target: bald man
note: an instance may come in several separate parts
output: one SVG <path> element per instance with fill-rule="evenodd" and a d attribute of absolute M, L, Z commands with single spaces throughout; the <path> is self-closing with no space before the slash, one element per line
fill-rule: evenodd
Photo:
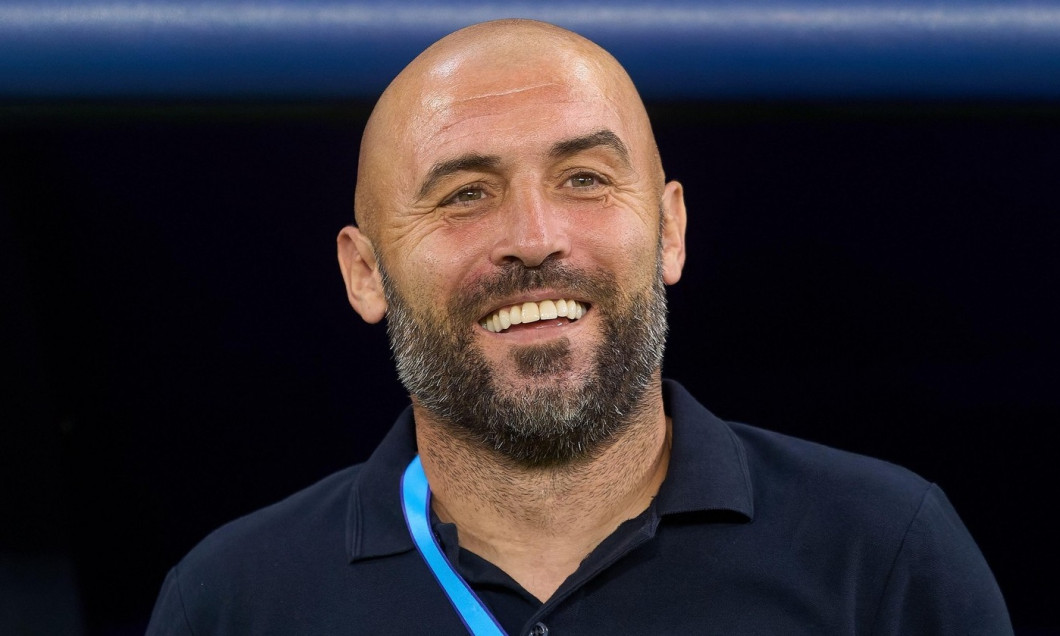
<path fill-rule="evenodd" d="M 473 25 L 438 41 L 410 63 L 383 93 L 366 126 L 361 147 L 353 225 L 339 232 L 338 256 L 350 303 L 365 321 L 385 320 L 399 375 L 412 402 L 369 460 L 211 534 L 169 573 L 152 618 L 150 634 L 849 634 L 1011 634 L 1005 603 L 975 544 L 938 488 L 898 467 L 718 419 L 660 373 L 666 330 L 665 287 L 682 277 L 686 215 L 681 184 L 666 181 L 647 115 L 631 80 L 613 57 L 586 39 L 548 24 L 512 20 Z"/>

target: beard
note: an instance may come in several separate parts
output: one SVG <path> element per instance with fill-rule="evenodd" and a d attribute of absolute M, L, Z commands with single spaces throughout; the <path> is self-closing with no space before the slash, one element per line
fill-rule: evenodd
<path fill-rule="evenodd" d="M 667 329 L 665 291 L 657 252 L 653 284 L 635 296 L 623 293 L 612 273 L 602 271 L 578 272 L 551 259 L 532 269 L 514 261 L 450 299 L 443 312 L 416 311 L 398 291 L 378 258 L 387 303 L 387 330 L 400 380 L 408 392 L 455 436 L 491 450 L 523 467 L 554 467 L 595 456 L 619 437 L 637 417 L 643 396 L 661 367 Z M 591 310 L 599 316 L 603 329 L 590 353 L 589 372 L 575 373 L 575 356 L 568 338 L 562 337 L 545 344 L 514 347 L 509 355 L 517 380 L 507 387 L 474 339 L 479 317 L 493 306 L 491 299 L 547 288 L 562 289 L 565 297 L 594 298 Z"/>

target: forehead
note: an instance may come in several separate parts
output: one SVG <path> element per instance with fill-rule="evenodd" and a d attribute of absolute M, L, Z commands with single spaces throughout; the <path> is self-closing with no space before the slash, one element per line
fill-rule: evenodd
<path fill-rule="evenodd" d="M 437 65 L 427 74 L 408 112 L 403 145 L 412 164 L 421 167 L 446 156 L 471 152 L 503 156 L 509 153 L 543 152 L 555 141 L 602 129 L 612 130 L 622 138 L 630 137 L 622 105 L 606 75 L 592 60 L 567 55 L 545 60 L 510 60 L 503 64 L 485 63 L 480 59 L 452 58 Z"/>

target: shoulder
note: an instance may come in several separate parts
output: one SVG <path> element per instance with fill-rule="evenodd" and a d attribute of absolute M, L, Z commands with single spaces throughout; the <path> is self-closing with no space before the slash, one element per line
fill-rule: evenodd
<path fill-rule="evenodd" d="M 303 542 L 308 537 L 321 537 L 344 533 L 351 489 L 361 469 L 360 464 L 339 471 L 304 489 L 293 494 L 278 502 L 230 522 L 214 531 L 193 548 L 181 563 L 183 567 L 194 566 L 201 562 L 222 561 L 266 553 L 277 548 L 281 541 L 285 550 L 292 548 L 288 540 L 298 538 Z"/>
<path fill-rule="evenodd" d="M 942 496 L 937 487 L 912 471 L 892 463 L 739 423 L 730 423 L 729 427 L 743 448 L 753 489 L 756 520 L 787 527 L 798 545 L 811 546 L 815 549 L 839 549 L 855 553 L 874 552 L 881 567 L 889 561 L 902 544 L 907 531 L 926 500 Z"/>
<path fill-rule="evenodd" d="M 179 567 L 186 572 L 221 570 L 229 573 L 251 567 L 261 567 L 262 560 L 282 556 L 282 561 L 317 556 L 306 552 L 333 552 L 335 557 L 341 557 L 345 550 L 345 531 L 351 490 L 361 470 L 361 465 L 355 465 L 335 473 L 304 489 L 293 494 L 278 502 L 225 524 L 207 536 L 180 562 Z"/>
<path fill-rule="evenodd" d="M 148 634 L 191 634 L 191 626 L 217 628 L 223 625 L 246 625 L 269 612 L 268 608 L 291 598 L 291 591 L 306 588 L 306 581 L 326 581 L 339 577 L 347 561 L 346 536 L 350 494 L 361 468 L 355 465 L 336 473 L 274 504 L 226 524 L 211 533 L 190 551 L 169 573 L 155 606 Z"/>
<path fill-rule="evenodd" d="M 925 633 L 940 634 L 1011 634 L 1007 611 L 994 577 L 974 541 L 940 487 L 895 464 L 738 423 L 727 424 L 744 449 L 755 492 L 755 520 L 785 529 L 793 558 L 803 572 L 859 573 L 851 578 L 874 610 L 873 632 L 883 634 Z"/>
<path fill-rule="evenodd" d="M 891 463 L 742 423 L 723 421 L 711 413 L 677 383 L 668 380 L 664 384 L 664 398 L 673 422 L 673 447 L 671 465 L 681 497 L 702 507 L 717 508 L 719 503 L 744 512 L 758 523 L 802 523 L 813 520 L 842 526 L 853 520 L 861 526 L 875 526 L 880 518 L 890 528 L 910 521 L 931 484 L 911 471 Z M 742 497 L 727 496 L 725 492 L 740 492 Z M 684 505 L 673 508 L 695 509 Z"/>
<path fill-rule="evenodd" d="M 746 453 L 749 469 L 756 485 L 774 487 L 777 481 L 813 490 L 814 496 L 836 504 L 843 503 L 871 502 L 874 510 L 886 505 L 899 505 L 911 515 L 931 488 L 931 483 L 912 471 L 893 463 L 741 423 L 727 422 L 728 426 Z"/>

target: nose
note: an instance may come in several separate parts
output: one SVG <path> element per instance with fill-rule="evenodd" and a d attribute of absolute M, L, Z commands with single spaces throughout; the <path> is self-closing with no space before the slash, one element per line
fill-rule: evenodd
<path fill-rule="evenodd" d="M 561 207 L 547 200 L 546 195 L 529 188 L 513 195 L 503 211 L 499 238 L 493 249 L 492 260 L 496 265 L 519 261 L 526 267 L 537 267 L 550 258 L 564 258 L 570 253 L 569 218 Z"/>

